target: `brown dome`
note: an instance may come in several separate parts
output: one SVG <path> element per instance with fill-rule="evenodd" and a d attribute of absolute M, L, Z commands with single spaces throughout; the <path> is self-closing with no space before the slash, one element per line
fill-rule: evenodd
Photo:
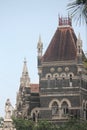
<path fill-rule="evenodd" d="M 42 59 L 42 60 L 46 62 L 53 61 L 59 61 L 68 60 L 72 60 L 76 59 L 76 41 L 77 39 L 75 34 L 72 28 L 73 27 L 67 26 L 65 27 L 61 27 L 57 28 L 57 29 L 47 49 Z"/>

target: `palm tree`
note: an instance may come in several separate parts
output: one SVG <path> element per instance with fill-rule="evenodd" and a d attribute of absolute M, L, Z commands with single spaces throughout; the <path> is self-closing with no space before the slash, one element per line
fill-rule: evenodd
<path fill-rule="evenodd" d="M 86 25 L 87 23 L 87 0 L 73 0 L 72 2 L 70 1 L 71 2 L 67 5 L 68 7 L 69 12 L 74 19 L 75 19 L 78 24 L 79 21 L 80 24 L 85 21 Z"/>

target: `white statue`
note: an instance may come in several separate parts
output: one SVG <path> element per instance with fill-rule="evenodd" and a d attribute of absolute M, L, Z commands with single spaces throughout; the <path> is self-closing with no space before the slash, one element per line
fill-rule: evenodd
<path fill-rule="evenodd" d="M 8 98 L 5 104 L 5 110 L 6 116 L 5 114 L 5 119 L 10 119 L 12 114 L 12 106 L 9 99 Z"/>

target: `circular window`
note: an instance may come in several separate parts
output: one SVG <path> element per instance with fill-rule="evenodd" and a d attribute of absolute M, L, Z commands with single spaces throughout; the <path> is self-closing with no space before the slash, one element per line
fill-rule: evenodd
<path fill-rule="evenodd" d="M 57 70 L 59 71 L 57 72 L 61 72 L 62 70 L 62 68 L 60 66 Z"/>

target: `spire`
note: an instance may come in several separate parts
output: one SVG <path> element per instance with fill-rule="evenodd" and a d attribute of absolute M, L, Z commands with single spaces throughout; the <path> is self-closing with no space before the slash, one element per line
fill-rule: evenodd
<path fill-rule="evenodd" d="M 77 44 L 77 57 L 78 63 L 82 63 L 82 41 L 80 36 L 80 32 L 78 35 Z"/>
<path fill-rule="evenodd" d="M 23 67 L 22 76 L 20 79 L 21 86 L 24 87 L 30 87 L 30 79 L 28 73 L 27 62 L 25 57 L 24 59 L 24 63 Z"/>
<path fill-rule="evenodd" d="M 41 57 L 42 55 L 43 44 L 41 40 L 41 36 L 39 34 L 39 38 L 37 46 L 38 52 L 38 56 Z"/>
<path fill-rule="evenodd" d="M 77 55 L 82 55 L 82 42 L 81 37 L 79 32 L 77 42 Z"/>
<path fill-rule="evenodd" d="M 26 58 L 24 58 L 24 62 L 23 69 L 22 76 L 28 75 L 27 63 Z"/>

